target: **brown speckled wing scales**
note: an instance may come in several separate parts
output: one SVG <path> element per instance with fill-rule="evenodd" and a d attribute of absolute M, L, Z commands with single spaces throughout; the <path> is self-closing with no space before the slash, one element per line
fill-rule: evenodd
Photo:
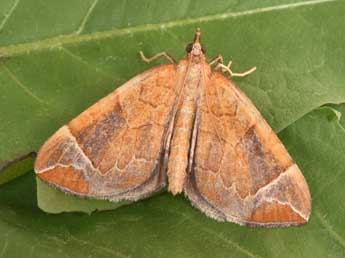
<path fill-rule="evenodd" d="M 192 163 L 190 167 L 189 176 L 185 185 L 185 193 L 195 206 L 204 212 L 209 216 L 222 221 L 231 221 L 241 224 L 257 226 L 284 226 L 304 224 L 308 221 L 311 205 L 309 190 L 305 180 L 298 167 L 293 161 L 278 138 L 248 98 L 230 81 L 219 72 L 214 72 L 203 91 L 195 126 L 195 135 Z"/>
<path fill-rule="evenodd" d="M 176 97 L 176 67 L 170 64 L 157 67 L 147 71 L 135 77 L 124 85 L 96 103 L 66 125 L 59 129 L 41 148 L 36 161 L 35 170 L 40 179 L 66 192 L 80 196 L 112 200 L 137 200 L 147 196 L 161 189 L 166 186 L 166 174 L 162 173 L 164 164 L 163 160 L 165 142 L 167 137 L 169 124 Z"/>

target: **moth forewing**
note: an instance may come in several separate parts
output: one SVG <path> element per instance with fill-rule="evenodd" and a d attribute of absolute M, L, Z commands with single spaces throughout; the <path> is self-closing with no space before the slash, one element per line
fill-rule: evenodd
<path fill-rule="evenodd" d="M 115 201 L 122 200 L 136 200 L 141 199 L 165 187 L 166 181 L 161 168 L 162 157 L 164 156 L 164 142 L 167 135 L 171 111 L 173 107 L 177 92 L 175 88 L 176 66 L 169 64 L 153 68 L 137 76 L 92 106 L 59 130 L 52 136 L 48 140 L 39 151 L 35 165 L 35 170 L 38 176 L 43 180 L 65 192 L 85 197 L 100 199 L 106 199 Z"/>

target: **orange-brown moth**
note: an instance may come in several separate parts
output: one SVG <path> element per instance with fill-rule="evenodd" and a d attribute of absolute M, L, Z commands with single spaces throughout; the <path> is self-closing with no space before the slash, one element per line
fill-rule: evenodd
<path fill-rule="evenodd" d="M 275 134 L 252 103 L 218 68 L 232 76 L 244 76 L 255 69 L 241 74 L 231 72 L 230 65 L 224 66 L 220 55 L 207 64 L 205 58 L 205 51 L 200 42 L 200 30 L 197 29 L 193 43 L 187 46 L 187 56 L 177 64 L 171 56 L 164 52 L 148 59 L 141 53 L 143 59 L 148 62 L 162 56 L 166 57 L 171 63 L 157 66 L 135 77 L 95 104 L 58 130 L 40 149 L 35 165 L 35 171 L 39 178 L 65 192 L 79 196 L 112 201 L 130 200 L 135 202 L 167 187 L 173 195 L 184 192 L 193 205 L 210 217 L 220 221 L 229 221 L 244 225 L 278 227 L 303 224 L 308 221 L 311 209 L 311 199 L 307 184 L 299 169 Z M 210 67 L 217 62 L 216 68 Z"/>

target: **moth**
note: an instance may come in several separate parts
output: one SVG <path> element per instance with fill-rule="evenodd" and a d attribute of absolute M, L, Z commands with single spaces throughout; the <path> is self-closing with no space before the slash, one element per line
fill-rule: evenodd
<path fill-rule="evenodd" d="M 216 220 L 234 222 L 242 225 L 280 227 L 303 224 L 308 221 L 311 210 L 311 200 L 308 186 L 300 170 L 276 135 L 252 103 L 245 95 L 225 74 L 232 76 L 244 76 L 254 71 L 254 68 L 244 73 L 234 73 L 229 66 L 223 65 L 223 58 L 219 55 L 210 62 L 206 61 L 204 48 L 200 42 L 201 31 L 197 28 L 193 43 L 187 45 L 187 56 L 177 63 L 166 51 L 147 59 L 140 51 L 143 61 L 149 62 L 160 57 L 166 57 L 169 63 L 157 66 L 136 76 L 83 112 L 61 128 L 45 142 L 38 154 L 35 164 L 35 172 L 40 179 L 66 193 L 84 197 L 114 201 L 130 200 L 135 201 L 148 197 L 167 187 L 170 192 L 175 195 L 183 192 L 195 207 Z"/>

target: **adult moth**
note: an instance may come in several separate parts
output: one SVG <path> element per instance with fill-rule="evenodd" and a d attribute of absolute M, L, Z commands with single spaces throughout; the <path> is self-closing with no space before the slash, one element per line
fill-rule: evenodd
<path fill-rule="evenodd" d="M 205 57 L 205 51 L 200 42 L 200 30 L 197 30 L 193 42 L 187 46 L 187 56 L 177 63 L 171 56 L 164 52 L 148 59 L 141 53 L 143 59 L 148 62 L 159 57 L 166 57 L 171 63 L 155 67 L 138 75 L 92 106 L 61 128 L 45 142 L 39 151 L 35 165 L 36 174 L 42 180 L 65 192 L 79 196 L 112 201 L 130 200 L 135 201 L 145 198 L 168 186 L 169 191 L 174 195 L 183 192 L 194 206 L 210 217 L 220 221 L 231 221 L 242 225 L 265 226 L 286 226 L 303 224 L 308 221 L 311 209 L 311 201 L 308 186 L 302 174 L 278 138 L 252 103 L 217 67 L 233 76 L 245 76 L 255 69 L 240 74 L 231 72 L 230 65 L 225 66 L 220 55 L 207 64 Z M 210 66 L 216 64 L 215 69 Z"/>

